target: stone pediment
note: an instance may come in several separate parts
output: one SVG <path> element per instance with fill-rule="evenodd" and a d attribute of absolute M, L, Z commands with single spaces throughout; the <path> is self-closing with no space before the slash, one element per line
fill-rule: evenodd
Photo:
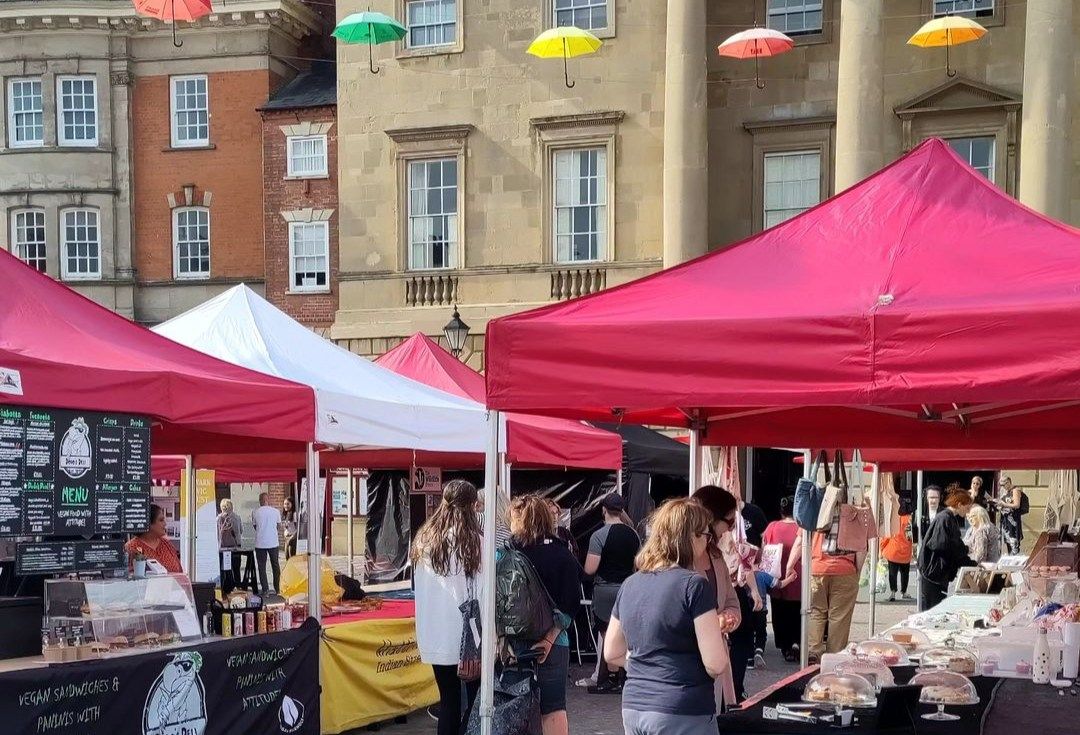
<path fill-rule="evenodd" d="M 952 112 L 960 110 L 991 109 L 1018 109 L 1022 103 L 1021 98 L 1005 90 L 961 77 L 957 77 L 894 108 L 895 114 L 901 118 L 909 118 L 919 114 L 939 112 Z"/>

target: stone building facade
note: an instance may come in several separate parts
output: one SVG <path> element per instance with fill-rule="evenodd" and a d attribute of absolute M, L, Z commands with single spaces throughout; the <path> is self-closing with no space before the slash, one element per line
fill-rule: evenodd
<path fill-rule="evenodd" d="M 944 136 L 969 161 L 1010 194 L 1071 222 L 1080 222 L 1078 172 L 1061 162 L 1077 157 L 1073 117 L 1077 79 L 1069 65 L 1046 62 L 1047 47 L 1059 58 L 1071 58 L 1079 21 L 1067 0 L 868 0 L 864 2 L 767 0 L 655 2 L 644 0 L 381 0 L 372 6 L 406 21 L 407 39 L 375 50 L 380 74 L 369 73 L 366 48 L 339 45 L 341 297 L 332 336 L 363 354 L 377 354 L 414 330 L 437 335 L 455 302 L 474 332 L 472 349 L 479 354 L 487 318 L 615 285 L 729 244 L 804 210 L 884 165 L 929 136 Z M 599 53 L 570 61 L 575 88 L 564 87 L 561 64 L 524 55 L 530 40 L 556 22 L 577 22 L 604 39 Z M 762 90 L 755 83 L 753 62 L 719 57 L 714 49 L 724 38 L 757 22 L 788 31 L 797 42 L 793 52 L 761 61 Z M 951 76 L 946 75 L 944 50 L 909 47 L 905 42 L 922 23 L 948 11 L 971 15 L 991 31 L 984 39 L 951 50 Z M 346 0 L 338 4 L 339 19 L 367 4 Z"/>
<path fill-rule="evenodd" d="M 299 322 L 325 333 L 332 326 L 338 306 L 338 251 L 337 214 L 338 206 L 336 84 L 335 65 L 319 64 L 276 91 L 262 108 L 262 137 L 265 274 L 265 297 Z"/>
<path fill-rule="evenodd" d="M 295 75 L 310 38 L 323 36 L 327 20 L 297 0 L 232 0 L 226 10 L 177 28 L 183 47 L 174 47 L 169 25 L 136 16 L 129 0 L 10 0 L 0 3 L 0 72 L 4 87 L 0 125 L 0 244 L 42 270 L 123 315 L 149 324 L 162 321 L 243 279 L 262 285 L 261 123 L 257 110 L 274 88 Z"/>

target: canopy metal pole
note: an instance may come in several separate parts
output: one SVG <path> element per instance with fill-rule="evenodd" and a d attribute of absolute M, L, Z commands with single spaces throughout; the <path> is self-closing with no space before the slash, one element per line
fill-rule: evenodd
<path fill-rule="evenodd" d="M 616 492 L 620 495 L 624 495 L 623 484 L 623 480 L 624 476 L 622 466 L 616 471 Z"/>
<path fill-rule="evenodd" d="M 493 735 L 494 680 L 496 647 L 495 630 L 495 561 L 496 528 L 495 519 L 497 504 L 498 481 L 500 469 L 499 455 L 501 415 L 500 411 L 488 410 L 489 435 L 485 455 L 484 512 L 482 577 L 481 612 L 482 657 L 481 664 L 480 711 L 481 735 Z"/>
<path fill-rule="evenodd" d="M 870 546 L 869 597 L 870 602 L 869 613 L 869 638 L 874 638 L 876 633 L 876 613 L 877 597 L 876 593 L 877 573 L 880 549 L 880 545 L 875 532 L 875 538 L 870 539 Z M 873 468 L 870 505 L 872 514 L 879 529 L 881 526 L 878 517 L 880 506 L 879 498 L 880 490 L 880 465 L 874 464 Z M 860 452 L 859 458 L 862 465 L 862 457 Z"/>
<path fill-rule="evenodd" d="M 697 428 L 691 428 L 689 436 L 690 463 L 689 472 L 689 491 L 691 494 L 702 485 L 702 458 L 700 438 L 700 430 Z"/>
<path fill-rule="evenodd" d="M 922 522 L 924 511 L 924 474 L 922 470 L 916 472 L 916 520 L 915 518 L 917 532 L 915 549 L 917 554 L 922 542 L 924 531 Z M 916 592 L 917 610 L 922 611 L 922 586 L 919 577 L 918 566 L 916 566 Z"/>
<path fill-rule="evenodd" d="M 185 512 L 187 519 L 187 540 L 185 552 L 187 564 L 187 571 L 190 581 L 196 581 L 196 553 L 197 531 L 196 514 L 197 510 L 195 473 L 192 455 L 184 455 L 184 463 L 186 483 L 185 492 Z"/>
<path fill-rule="evenodd" d="M 812 531 L 804 529 L 801 533 L 802 541 L 801 572 L 801 601 L 800 664 L 802 668 L 807 668 L 809 660 L 809 625 L 811 586 Z M 807 449 L 804 453 L 804 477 L 816 482 L 816 478 L 811 476 L 812 461 L 811 450 Z"/>
<path fill-rule="evenodd" d="M 746 479 L 745 489 L 743 495 L 745 502 L 750 503 L 754 503 L 754 457 L 755 451 L 753 447 L 745 447 L 746 459 L 745 469 Z"/>
<path fill-rule="evenodd" d="M 352 468 L 346 468 L 348 488 L 347 491 L 347 534 L 348 574 L 350 578 L 354 578 L 354 563 L 353 559 L 354 551 L 354 531 L 353 527 L 354 519 L 354 512 L 353 508 L 354 498 L 354 478 Z"/>
<path fill-rule="evenodd" d="M 322 543 L 320 524 L 321 495 L 319 491 L 320 467 L 320 459 L 313 443 L 308 443 L 306 468 L 307 480 L 307 488 L 308 526 L 307 530 L 308 546 L 308 580 L 309 616 L 321 620 L 321 563 Z"/>

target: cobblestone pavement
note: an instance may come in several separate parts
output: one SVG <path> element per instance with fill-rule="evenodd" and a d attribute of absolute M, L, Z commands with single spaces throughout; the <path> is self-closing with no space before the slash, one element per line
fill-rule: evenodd
<path fill-rule="evenodd" d="M 621 723 L 620 697 L 615 695 L 590 695 L 586 691 L 571 684 L 568 689 L 568 708 L 570 731 L 573 735 L 620 735 L 624 732 Z M 771 647 L 766 653 L 766 665 L 747 672 L 746 688 L 748 692 L 756 692 L 795 672 L 796 666 L 784 662 L 778 651 Z M 389 735 L 429 735 L 436 731 L 436 723 L 423 710 L 409 716 L 404 724 L 387 724 L 380 727 L 379 732 Z M 914 611 L 914 603 L 893 603 L 883 602 L 878 604 L 876 629 L 880 631 L 895 624 Z M 864 591 L 854 613 L 851 637 L 852 641 L 866 639 L 868 632 L 869 608 Z M 581 667 L 572 665 L 571 678 L 575 681 L 592 673 L 592 664 Z M 352 732 L 356 735 L 369 731 L 362 729 Z"/>

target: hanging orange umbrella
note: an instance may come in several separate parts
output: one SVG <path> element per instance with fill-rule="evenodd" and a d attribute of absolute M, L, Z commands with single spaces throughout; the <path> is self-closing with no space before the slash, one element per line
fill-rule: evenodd
<path fill-rule="evenodd" d="M 755 81 L 758 89 L 763 89 L 765 85 L 760 79 L 760 58 L 774 56 L 791 50 L 795 46 L 792 38 L 778 31 L 767 28 L 755 27 L 730 36 L 718 46 L 718 53 L 723 56 L 741 59 L 754 58 L 755 62 Z"/>
<path fill-rule="evenodd" d="M 178 48 L 184 43 L 176 38 L 176 21 L 192 22 L 211 13 L 212 11 L 211 0 L 133 0 L 135 10 L 140 15 L 171 22 L 173 35 L 173 45 Z"/>
<path fill-rule="evenodd" d="M 951 68 L 949 53 L 952 46 L 970 42 L 980 39 L 987 33 L 987 29 L 975 21 L 961 16 L 945 16 L 928 21 L 908 40 L 906 44 L 921 47 L 937 47 L 944 46 L 946 50 L 946 72 L 948 77 L 955 77 L 957 72 Z"/>

